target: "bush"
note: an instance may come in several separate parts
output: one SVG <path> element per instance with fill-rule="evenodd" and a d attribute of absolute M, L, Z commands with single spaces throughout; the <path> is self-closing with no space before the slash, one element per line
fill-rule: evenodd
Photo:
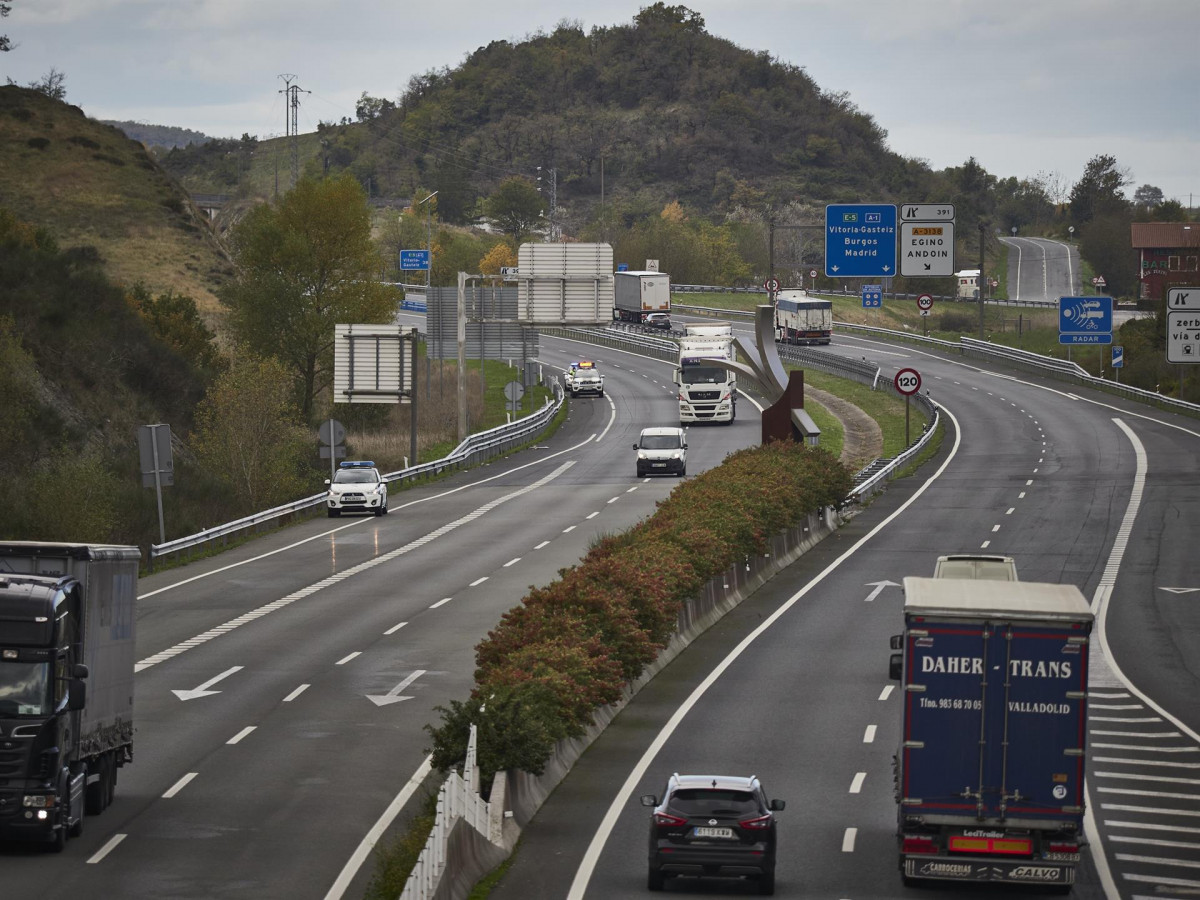
<path fill-rule="evenodd" d="M 770 536 L 804 521 L 810 512 L 840 503 L 851 489 L 852 473 L 826 451 L 787 442 L 777 442 L 731 454 L 721 467 L 679 484 L 651 518 L 618 535 L 601 538 L 577 566 L 561 571 L 559 580 L 530 592 L 477 647 L 476 685 L 470 701 L 444 709 L 441 727 L 426 726 L 434 741 L 434 766 L 445 772 L 464 762 L 470 722 L 479 725 L 480 766 L 489 781 L 496 771 L 513 768 L 540 775 L 557 739 L 582 734 L 598 708 L 619 699 L 627 684 L 641 675 L 675 633 L 680 606 L 708 580 L 754 552 L 764 551 Z M 495 737 L 485 737 L 484 724 Z"/>

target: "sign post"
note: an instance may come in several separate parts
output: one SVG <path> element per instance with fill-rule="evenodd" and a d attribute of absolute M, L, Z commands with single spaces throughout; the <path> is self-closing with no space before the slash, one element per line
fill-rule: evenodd
<path fill-rule="evenodd" d="M 921 377 L 915 369 L 909 368 L 903 368 L 898 371 L 894 380 L 895 389 L 905 396 L 905 447 L 910 446 L 910 420 L 909 401 L 911 396 L 919 391 L 921 384 Z"/>
<path fill-rule="evenodd" d="M 882 304 L 882 290 L 880 285 L 873 285 L 863 284 L 862 289 L 862 308 L 879 308 Z"/>
<path fill-rule="evenodd" d="M 928 337 L 928 318 L 933 305 L 933 297 L 928 294 L 923 294 L 917 297 L 917 303 L 923 322 L 923 332 L 924 336 Z"/>

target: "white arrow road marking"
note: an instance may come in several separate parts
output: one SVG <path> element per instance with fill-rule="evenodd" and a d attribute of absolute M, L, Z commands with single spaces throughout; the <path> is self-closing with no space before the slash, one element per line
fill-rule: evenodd
<path fill-rule="evenodd" d="M 367 695 L 368 698 L 378 706 L 383 706 L 388 705 L 413 698 L 399 695 L 405 689 L 421 676 L 428 670 L 416 670 L 385 695 Z"/>
<path fill-rule="evenodd" d="M 188 690 L 173 690 L 172 692 L 182 701 L 199 698 L 219 693 L 221 691 L 216 691 L 208 690 L 208 688 L 225 678 L 241 670 L 243 666 L 235 666 L 205 682 L 194 689 Z"/>
<path fill-rule="evenodd" d="M 1200 588 L 1183 588 L 1161 587 L 1160 590 L 1175 594 L 1182 594 L 1200 592 Z"/>
<path fill-rule="evenodd" d="M 899 584 L 886 580 L 877 582 L 867 583 L 867 585 L 875 588 L 865 599 L 866 602 L 870 602 L 877 598 L 886 587 L 891 586 L 900 586 Z"/>

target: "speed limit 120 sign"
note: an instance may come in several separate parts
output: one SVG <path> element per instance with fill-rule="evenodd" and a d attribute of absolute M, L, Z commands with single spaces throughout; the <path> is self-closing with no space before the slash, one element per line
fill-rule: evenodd
<path fill-rule="evenodd" d="M 920 389 L 921 385 L 921 377 L 916 370 L 909 368 L 905 368 L 898 371 L 895 377 L 894 382 L 896 390 L 900 393 L 907 396 L 917 393 Z"/>

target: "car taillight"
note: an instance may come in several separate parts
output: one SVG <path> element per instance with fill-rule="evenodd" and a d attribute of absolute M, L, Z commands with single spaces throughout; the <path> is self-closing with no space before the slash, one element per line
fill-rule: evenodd
<path fill-rule="evenodd" d="M 743 828 L 754 830 L 761 830 L 769 828 L 772 817 L 769 815 L 759 817 L 740 821 L 739 825 Z"/>
<path fill-rule="evenodd" d="M 932 838 L 919 836 L 905 836 L 902 841 L 902 853 L 925 854 L 937 854 L 938 848 Z"/>
<path fill-rule="evenodd" d="M 687 819 L 675 816 L 665 813 L 655 813 L 653 818 L 656 825 L 665 826 L 681 826 L 686 825 Z"/>
<path fill-rule="evenodd" d="M 1048 842 L 1046 846 L 1047 852 L 1056 853 L 1079 854 L 1079 847 L 1076 842 Z"/>

